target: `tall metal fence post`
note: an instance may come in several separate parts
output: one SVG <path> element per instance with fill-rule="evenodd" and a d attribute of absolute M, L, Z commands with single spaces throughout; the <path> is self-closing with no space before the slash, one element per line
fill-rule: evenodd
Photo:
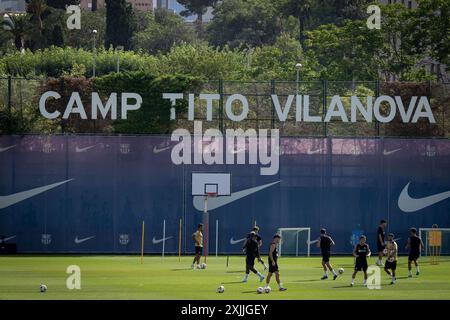
<path fill-rule="evenodd" d="M 223 116 L 223 110 L 224 92 L 223 83 L 223 79 L 219 79 L 219 93 L 220 97 L 219 104 L 219 128 L 222 133 L 224 129 Z"/>
<path fill-rule="evenodd" d="M 275 129 L 275 107 L 272 100 L 272 104 L 271 121 L 271 129 Z M 276 85 L 275 80 L 271 80 L 271 94 L 274 95 L 276 91 Z"/>
<path fill-rule="evenodd" d="M 324 117 L 326 113 L 327 95 L 327 80 L 323 79 L 325 80 L 322 80 L 322 109 L 323 115 Z M 327 124 L 324 120 L 323 125 L 323 133 L 324 137 L 326 137 L 328 133 L 327 130 Z"/>
<path fill-rule="evenodd" d="M 10 74 L 8 77 L 8 85 L 7 83 L 8 89 L 7 105 L 8 107 L 8 132 L 10 132 L 12 128 L 12 87 L 12 77 Z"/>
<path fill-rule="evenodd" d="M 376 80 L 375 96 L 377 96 L 374 98 L 378 98 L 380 95 L 380 81 L 378 80 Z M 375 128 L 376 134 L 379 138 L 380 134 L 380 124 L 376 118 L 375 121 Z"/>

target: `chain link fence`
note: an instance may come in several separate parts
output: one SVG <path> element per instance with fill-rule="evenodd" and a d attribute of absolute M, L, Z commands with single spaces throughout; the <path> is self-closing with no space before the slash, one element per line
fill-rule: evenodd
<path fill-rule="evenodd" d="M 365 81 L 328 81 L 324 80 L 310 81 L 254 81 L 250 82 L 217 80 L 209 80 L 196 90 L 194 119 L 203 121 L 203 130 L 216 127 L 222 131 L 233 128 L 251 129 L 279 129 L 282 136 L 395 136 L 422 137 L 450 137 L 450 111 L 447 111 L 450 100 L 450 83 L 425 82 L 421 83 Z M 374 118 L 372 122 L 367 123 L 359 112 L 355 122 L 344 122 L 335 118 L 328 122 L 312 122 L 296 121 L 295 106 L 294 100 L 286 121 L 280 121 L 274 107 L 271 95 L 277 95 L 283 109 L 287 96 L 297 93 L 309 96 L 309 113 L 313 116 L 319 116 L 323 119 L 333 96 L 339 95 L 350 120 L 350 96 L 358 96 L 364 106 L 366 96 L 377 97 L 383 95 L 402 97 L 405 109 L 409 108 L 409 102 L 413 96 L 428 96 L 436 123 L 432 125 L 424 119 L 414 123 L 403 123 L 398 113 L 392 122 L 380 123 Z M 23 78 L 7 77 L 0 79 L 0 133 L 64 133 L 64 132 L 46 128 L 38 109 L 38 101 L 41 90 L 47 80 L 43 78 Z M 249 103 L 249 112 L 245 120 L 238 122 L 231 121 L 226 115 L 225 108 L 227 97 L 237 93 L 244 95 Z M 219 93 L 220 99 L 213 102 L 213 121 L 206 121 L 206 101 L 198 98 L 200 93 Z M 187 119 L 187 113 L 177 119 L 176 127 L 193 131 L 194 122 Z M 88 131 L 80 126 L 79 133 L 115 133 L 111 128 L 104 130 Z M 239 113 L 239 105 L 233 106 L 233 110 Z"/>

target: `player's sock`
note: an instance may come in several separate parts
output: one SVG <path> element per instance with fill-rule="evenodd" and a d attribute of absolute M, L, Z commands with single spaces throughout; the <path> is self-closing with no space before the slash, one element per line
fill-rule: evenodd
<path fill-rule="evenodd" d="M 364 279 L 363 284 L 365 287 L 366 283 L 366 279 Z"/>
<path fill-rule="evenodd" d="M 420 274 L 420 270 L 418 265 L 416 268 L 416 275 L 419 275 Z"/>
<path fill-rule="evenodd" d="M 265 277 L 263 276 L 265 275 L 263 275 L 259 272 L 257 274 L 259 277 L 261 282 Z"/>
<path fill-rule="evenodd" d="M 351 283 L 352 287 L 354 284 L 355 278 L 352 277 Z"/>
<path fill-rule="evenodd" d="M 244 277 L 243 282 L 247 282 L 249 274 L 245 274 Z"/>
<path fill-rule="evenodd" d="M 412 277 L 412 273 L 410 269 L 408 272 L 408 277 Z"/>
<path fill-rule="evenodd" d="M 335 276 L 337 275 L 335 271 L 334 270 L 333 268 L 331 271 L 334 277 Z"/>

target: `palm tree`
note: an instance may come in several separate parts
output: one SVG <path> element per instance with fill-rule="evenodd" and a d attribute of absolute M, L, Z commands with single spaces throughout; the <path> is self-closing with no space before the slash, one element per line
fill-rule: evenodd
<path fill-rule="evenodd" d="M 299 22 L 299 39 L 303 47 L 305 39 L 304 33 L 306 27 L 306 23 L 310 17 L 311 13 L 311 10 L 313 6 L 314 2 L 313 0 L 285 0 L 280 4 L 284 14 L 288 16 L 290 15 L 296 17 Z"/>
<path fill-rule="evenodd" d="M 2 23 L 2 27 L 11 34 L 14 39 L 14 44 L 18 50 L 23 50 L 25 42 L 25 38 L 29 30 L 30 30 L 29 25 L 29 17 L 25 14 L 6 14 L 7 19 L 3 19 Z"/>
<path fill-rule="evenodd" d="M 46 1 L 44 0 L 29 0 L 27 4 L 27 11 L 30 15 L 32 21 L 36 21 L 38 26 L 39 32 L 41 34 L 43 27 L 42 15 L 47 8 Z"/>

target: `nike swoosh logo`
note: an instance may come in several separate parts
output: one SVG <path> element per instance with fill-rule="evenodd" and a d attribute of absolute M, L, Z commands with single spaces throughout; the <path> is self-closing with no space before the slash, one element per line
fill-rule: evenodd
<path fill-rule="evenodd" d="M 383 155 L 384 155 L 386 156 L 394 153 L 401 150 L 401 148 L 399 148 L 397 149 L 391 150 L 389 151 L 385 149 L 383 151 Z"/>
<path fill-rule="evenodd" d="M 310 155 L 311 155 L 320 153 L 324 150 L 320 148 L 319 149 L 313 150 L 309 149 L 307 150 L 307 154 Z"/>
<path fill-rule="evenodd" d="M 86 152 L 86 151 L 95 147 L 96 146 L 98 145 L 94 145 L 90 146 L 81 148 L 77 146 L 76 145 L 75 151 L 78 153 L 82 152 Z"/>
<path fill-rule="evenodd" d="M 96 236 L 85 237 L 87 238 L 78 239 L 78 236 L 76 236 L 74 240 L 75 244 L 79 244 L 89 240 L 95 237 Z"/>
<path fill-rule="evenodd" d="M 154 154 L 158 154 L 158 153 L 162 152 L 171 148 L 171 146 L 164 147 L 162 148 L 157 147 L 159 146 L 154 146 L 153 148 L 153 152 Z"/>
<path fill-rule="evenodd" d="M 172 236 L 168 236 L 170 237 L 166 237 L 161 239 L 156 240 L 158 239 L 155 239 L 155 237 L 153 237 L 152 242 L 153 244 L 157 244 L 172 238 Z"/>
<path fill-rule="evenodd" d="M 52 184 L 32 189 L 25 191 L 20 192 L 5 196 L 0 196 L 0 209 L 3 209 L 10 206 L 34 196 L 52 189 L 73 180 L 74 179 L 68 179 L 70 180 L 66 180 Z"/>
<path fill-rule="evenodd" d="M 12 236 L 4 238 L 4 240 L 5 242 L 15 238 L 18 236 L 15 235 L 13 236 Z"/>
<path fill-rule="evenodd" d="M 450 191 L 440 193 L 421 198 L 412 198 L 409 194 L 408 190 L 411 182 L 409 182 L 403 189 L 400 194 L 398 201 L 398 205 L 401 210 L 405 212 L 414 212 L 433 205 L 450 197 Z"/>
<path fill-rule="evenodd" d="M 14 145 L 6 147 L 1 147 L 0 150 L 0 152 L 3 152 L 15 147 L 17 145 Z"/>
<path fill-rule="evenodd" d="M 233 236 L 230 240 L 230 244 L 232 245 L 242 242 L 246 240 L 246 238 L 238 239 L 239 240 L 234 240 Z"/>
<path fill-rule="evenodd" d="M 245 197 L 262 190 L 278 183 L 282 181 L 280 180 L 278 181 L 267 184 L 258 186 L 232 193 L 230 196 L 217 197 L 208 199 L 208 211 L 218 208 Z M 204 196 L 193 196 L 193 202 L 194 208 L 200 211 L 204 211 Z"/>

